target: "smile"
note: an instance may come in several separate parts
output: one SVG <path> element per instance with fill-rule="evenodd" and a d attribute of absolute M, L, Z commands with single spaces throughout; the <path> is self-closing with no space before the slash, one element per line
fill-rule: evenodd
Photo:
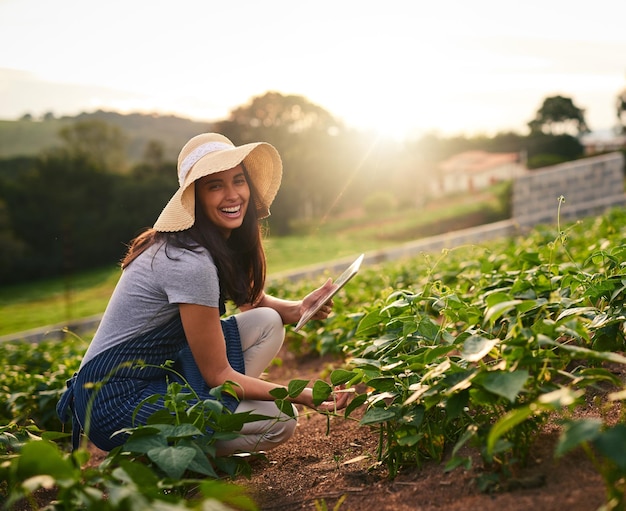
<path fill-rule="evenodd" d="M 241 205 L 237 206 L 221 208 L 220 207 L 220 211 L 224 214 L 229 215 L 236 215 L 240 213 L 241 209 Z"/>

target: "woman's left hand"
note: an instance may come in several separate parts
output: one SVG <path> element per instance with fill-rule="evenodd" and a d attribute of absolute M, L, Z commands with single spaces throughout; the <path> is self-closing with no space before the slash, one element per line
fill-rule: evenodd
<path fill-rule="evenodd" d="M 333 289 L 335 285 L 330 278 L 324 283 L 324 285 L 308 294 L 302 301 L 300 310 L 302 314 L 315 305 L 316 302 Z M 327 318 L 332 310 L 333 304 L 333 300 L 329 299 L 312 318 L 318 320 Z"/>
<path fill-rule="evenodd" d="M 335 412 L 343 409 L 347 406 L 350 397 L 350 393 L 353 389 L 345 390 L 344 386 L 337 386 L 333 391 L 327 400 L 323 402 L 316 407 L 317 411 L 324 412 Z"/>

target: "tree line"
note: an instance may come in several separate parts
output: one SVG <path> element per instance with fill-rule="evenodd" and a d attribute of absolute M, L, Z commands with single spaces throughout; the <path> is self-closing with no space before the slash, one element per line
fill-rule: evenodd
<path fill-rule="evenodd" d="M 437 163 L 459 151 L 481 149 L 493 152 L 525 152 L 531 167 L 534 161 L 553 163 L 581 157 L 583 150 L 577 136 L 588 129 L 582 111 L 565 98 L 548 98 L 529 126 L 530 134 L 503 133 L 493 136 L 442 138 L 433 133 L 404 143 L 386 140 L 373 133 L 350 129 L 326 110 L 300 96 L 268 92 L 233 110 L 227 119 L 211 124 L 210 129 L 224 134 L 236 144 L 265 140 L 276 147 L 283 158 L 284 178 L 267 224 L 273 236 L 288 235 L 345 211 L 373 204 L 382 207 L 401 207 L 410 212 L 428 200 L 426 183 L 437 176 Z M 126 155 L 127 138 L 121 129 L 103 121 L 83 118 L 59 131 L 61 144 L 34 157 L 23 157 L 0 160 L 0 282 L 7 284 L 61 275 L 114 263 L 120 259 L 129 240 L 152 224 L 177 187 L 176 163 L 165 157 L 164 142 L 156 139 L 146 143 L 140 163 L 130 163 Z"/>

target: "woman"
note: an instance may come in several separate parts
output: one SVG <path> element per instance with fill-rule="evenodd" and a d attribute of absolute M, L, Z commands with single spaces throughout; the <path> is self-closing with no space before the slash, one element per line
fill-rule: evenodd
<path fill-rule="evenodd" d="M 73 409 L 75 442 L 88 421 L 87 435 L 96 446 L 107 451 L 123 443 L 126 437 L 116 433 L 125 428 L 144 423 L 151 414 L 162 407 L 162 403 L 144 405 L 137 411 L 137 405 L 150 395 L 164 394 L 172 372 L 161 366 L 168 360 L 174 361 L 174 369 L 183 375 L 202 399 L 211 399 L 210 389 L 232 381 L 239 399 L 223 397 L 225 407 L 237 412 L 253 411 L 273 419 L 245 424 L 238 438 L 215 443 L 218 455 L 266 450 L 287 441 L 295 431 L 296 420 L 280 412 L 269 393 L 279 385 L 260 379 L 261 374 L 278 352 L 284 339 L 284 325 L 297 322 L 305 309 L 332 284 L 331 280 L 299 302 L 283 300 L 263 293 L 266 268 L 259 221 L 269 215 L 269 208 L 278 190 L 282 175 L 282 164 L 276 149 L 267 143 L 254 143 L 236 147 L 225 136 L 210 133 L 195 136 L 181 150 L 178 160 L 179 189 L 169 201 L 153 227 L 133 240 L 122 262 L 123 272 L 92 342 L 58 406 L 62 419 Z M 340 409 L 347 405 L 347 393 L 332 394 L 331 399 L 316 408 L 323 410 Z M 306 388 L 294 402 L 313 408 L 312 389 Z M 223 320 L 226 299 L 233 301 L 241 312 Z M 314 318 L 325 319 L 330 312 L 332 303 L 327 303 Z"/>

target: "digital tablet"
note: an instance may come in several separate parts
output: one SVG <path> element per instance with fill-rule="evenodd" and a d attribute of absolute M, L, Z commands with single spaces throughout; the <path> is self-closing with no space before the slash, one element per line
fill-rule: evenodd
<path fill-rule="evenodd" d="M 325 303 L 329 300 L 358 272 L 365 254 L 361 254 L 333 283 L 329 291 L 323 295 L 308 309 L 304 312 L 294 329 L 296 332 L 316 314 Z"/>

